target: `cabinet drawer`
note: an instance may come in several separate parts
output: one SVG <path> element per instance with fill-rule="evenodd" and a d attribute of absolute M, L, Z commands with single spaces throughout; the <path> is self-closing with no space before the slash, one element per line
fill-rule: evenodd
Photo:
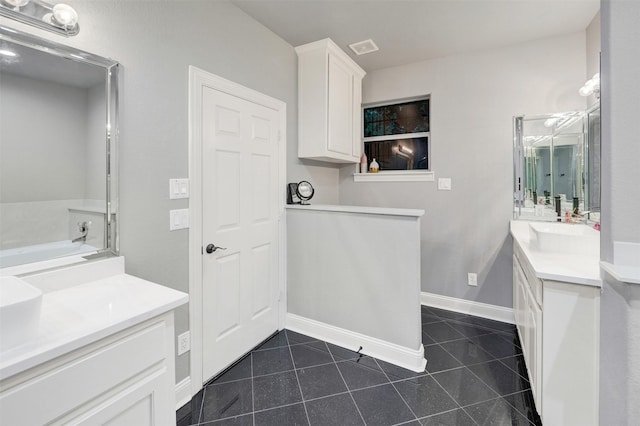
<path fill-rule="evenodd" d="M 166 356 L 165 321 L 154 323 L 132 334 L 128 334 L 106 346 L 96 343 L 96 349 L 81 356 L 66 355 L 58 365 L 46 372 L 6 390 L 0 396 L 0 411 L 3 424 L 45 424 L 117 387 L 155 365 L 161 365 Z"/>

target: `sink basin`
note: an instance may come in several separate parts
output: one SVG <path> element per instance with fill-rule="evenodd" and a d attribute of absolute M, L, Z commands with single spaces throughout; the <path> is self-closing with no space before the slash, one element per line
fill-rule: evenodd
<path fill-rule="evenodd" d="M 14 276 L 0 276 L 0 351 L 5 351 L 33 339 L 37 336 L 41 312 L 42 296 L 42 292 L 28 283 Z"/>
<path fill-rule="evenodd" d="M 566 253 L 599 255 L 599 232 L 588 226 L 580 224 L 542 223 L 530 223 L 530 233 L 532 245 L 540 251 Z"/>

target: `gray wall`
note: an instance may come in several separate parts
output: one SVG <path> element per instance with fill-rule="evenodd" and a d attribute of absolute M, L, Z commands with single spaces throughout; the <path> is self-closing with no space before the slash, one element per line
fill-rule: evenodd
<path fill-rule="evenodd" d="M 334 204 L 338 199 L 338 171 L 335 167 L 299 161 L 297 157 L 297 60 L 294 48 L 234 6 L 225 1 L 105 1 L 73 0 L 68 2 L 79 12 L 81 30 L 78 36 L 66 38 L 0 18 L 2 24 L 117 60 L 122 66 L 119 157 L 120 163 L 120 253 L 125 256 L 128 273 L 183 291 L 188 292 L 188 230 L 169 231 L 169 209 L 187 208 L 188 200 L 169 200 L 169 178 L 188 177 L 188 66 L 192 65 L 287 102 L 287 173 L 289 181 L 310 180 L 317 189 L 314 201 Z M 189 376 L 189 360 L 186 354 L 176 359 L 176 381 Z M 182 307 L 176 313 L 176 335 L 188 329 L 188 307 Z"/>
<path fill-rule="evenodd" d="M 416 63 L 372 72 L 366 76 L 363 85 L 363 102 L 368 103 L 431 94 L 431 113 L 432 169 L 437 177 L 452 177 L 452 191 L 437 191 L 436 182 L 402 183 L 353 183 L 354 166 L 344 166 L 340 172 L 340 204 L 346 204 L 425 209 L 421 230 L 422 269 L 422 291 L 507 307 L 512 307 L 512 243 L 509 233 L 512 205 L 513 156 L 512 116 L 520 114 L 537 114 L 586 108 L 586 101 L 576 91 L 585 82 L 586 52 L 585 32 L 495 49 Z M 467 286 L 467 272 L 478 272 L 478 287 Z"/>
<path fill-rule="evenodd" d="M 76 199 L 84 198 L 85 187 L 84 182 L 87 121 L 87 90 L 55 83 L 32 79 L 3 73 L 0 81 L 0 202 L 5 203 Z"/>
<path fill-rule="evenodd" d="M 640 25 L 640 2 L 621 0 L 604 0 L 602 4 L 602 182 L 603 189 L 602 201 L 601 259 L 606 261 L 613 262 L 613 241 L 622 241 L 640 244 L 640 228 L 638 218 L 640 203 L 638 160 L 640 156 L 640 146 L 637 115 L 640 108 Z M 601 297 L 600 406 L 600 423 L 604 425 L 636 425 L 640 416 L 640 310 L 640 286 L 618 282 L 606 275 Z"/>

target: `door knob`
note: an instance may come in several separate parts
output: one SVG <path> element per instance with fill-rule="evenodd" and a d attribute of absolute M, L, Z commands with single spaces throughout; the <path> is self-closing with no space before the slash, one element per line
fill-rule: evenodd
<path fill-rule="evenodd" d="M 227 248 L 220 247 L 215 245 L 216 244 L 208 244 L 205 249 L 208 254 L 210 254 L 214 252 L 219 249 L 222 250 L 226 250 Z"/>

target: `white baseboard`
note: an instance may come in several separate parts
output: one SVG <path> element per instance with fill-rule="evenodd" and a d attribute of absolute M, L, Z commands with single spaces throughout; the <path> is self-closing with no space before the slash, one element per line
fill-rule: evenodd
<path fill-rule="evenodd" d="M 289 313 L 287 315 L 286 328 L 348 349 L 356 351 L 362 346 L 360 353 L 371 356 L 416 372 L 424 371 L 426 364 L 423 345 L 415 350 L 355 332 Z"/>
<path fill-rule="evenodd" d="M 176 403 L 176 411 L 191 400 L 192 397 L 191 392 L 191 384 L 190 375 L 175 385 L 175 389 L 176 399 L 175 397 Z"/>
<path fill-rule="evenodd" d="M 515 324 L 513 309 L 500 306 L 493 305 L 461 299 L 424 292 L 421 292 L 421 304 L 424 305 L 472 315 L 503 322 Z"/>

